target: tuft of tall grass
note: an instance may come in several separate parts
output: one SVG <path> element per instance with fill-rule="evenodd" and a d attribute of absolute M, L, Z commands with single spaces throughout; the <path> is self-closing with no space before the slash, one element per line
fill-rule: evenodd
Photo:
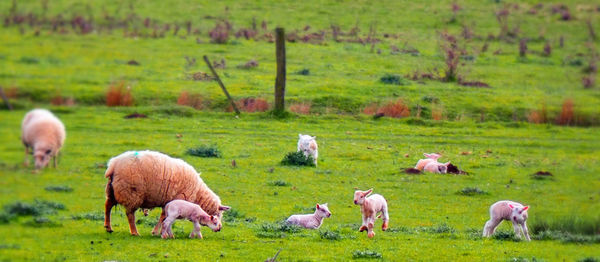
<path fill-rule="evenodd" d="M 303 152 L 299 151 L 295 152 L 290 152 L 286 154 L 284 158 L 281 162 L 282 165 L 309 166 L 315 166 L 313 157 L 311 156 L 305 156 Z"/>
<path fill-rule="evenodd" d="M 215 146 L 214 145 L 210 146 L 206 145 L 202 145 L 195 148 L 190 148 L 185 152 L 189 155 L 207 158 L 213 157 L 214 158 L 220 158 L 222 155 L 219 149 Z"/>
<path fill-rule="evenodd" d="M 593 218 L 588 217 L 574 216 L 554 218 L 540 218 L 540 216 L 536 216 L 536 219 L 530 223 L 530 228 L 533 233 L 536 234 L 546 231 L 556 231 L 566 233 L 585 235 L 600 235 L 600 216 Z"/>

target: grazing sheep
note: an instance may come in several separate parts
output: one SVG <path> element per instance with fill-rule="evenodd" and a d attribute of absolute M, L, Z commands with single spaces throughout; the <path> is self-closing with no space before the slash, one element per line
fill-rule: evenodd
<path fill-rule="evenodd" d="M 184 200 L 173 200 L 165 205 L 164 209 L 166 214 L 161 231 L 161 237 L 164 239 L 169 238 L 174 238 L 171 226 L 176 219 L 188 219 L 194 224 L 194 228 L 188 237 L 192 238 L 196 237 L 201 239 L 202 235 L 200 231 L 200 225 L 208 226 L 210 228 L 215 232 L 220 231 L 222 226 L 218 217 L 209 215 L 198 205 Z"/>
<path fill-rule="evenodd" d="M 442 163 L 440 163 L 436 161 L 437 162 L 431 162 L 426 165 L 424 169 L 425 172 L 429 172 L 434 173 L 443 174 L 447 173 L 448 165 L 450 165 L 450 162 Z"/>
<path fill-rule="evenodd" d="M 496 227 L 504 220 L 510 220 L 513 224 L 514 230 L 517 237 L 521 238 L 521 234 L 523 234 L 528 242 L 530 239 L 526 223 L 528 216 L 527 210 L 529 209 L 529 206 L 523 206 L 522 204 L 512 201 L 506 200 L 495 202 L 490 208 L 490 219 L 485 224 L 483 231 L 483 236 L 488 237 L 494 234 Z"/>
<path fill-rule="evenodd" d="M 290 216 L 286 221 L 288 223 L 293 224 L 309 229 L 318 229 L 322 225 L 324 217 L 330 217 L 331 213 L 328 208 L 327 203 L 320 205 L 317 202 L 316 207 L 314 214 L 294 215 Z"/>
<path fill-rule="evenodd" d="M 433 162 L 437 162 L 437 159 L 441 157 L 441 155 L 434 153 L 429 154 L 425 153 L 423 155 L 427 158 L 423 159 L 422 159 L 418 161 L 415 167 L 415 169 L 420 169 L 418 170 L 423 171 L 424 167 L 429 163 Z"/>
<path fill-rule="evenodd" d="M 135 223 L 135 211 L 140 208 L 146 208 L 163 207 L 169 202 L 176 199 L 186 200 L 197 204 L 210 215 L 221 218 L 224 211 L 230 207 L 221 205 L 220 199 L 202 180 L 194 168 L 182 160 L 170 157 L 162 153 L 151 151 L 143 151 L 137 152 L 129 151 L 110 159 L 105 175 L 109 179 L 106 188 L 105 219 L 104 226 L 108 232 L 112 232 L 110 217 L 112 207 L 118 204 L 125 206 L 131 235 L 139 235 Z M 158 234 L 166 216 L 164 207 L 159 222 L 151 233 Z"/>
<path fill-rule="evenodd" d="M 375 234 L 373 230 L 374 225 L 376 218 L 376 213 L 381 213 L 377 218 L 381 217 L 383 214 L 383 221 L 382 230 L 385 231 L 388 229 L 389 216 L 387 202 L 384 197 L 378 194 L 369 195 L 372 193 L 373 189 L 370 189 L 366 191 L 355 191 L 354 196 L 354 205 L 361 205 L 362 221 L 363 219 L 362 225 L 359 230 L 361 232 L 366 229 L 368 233 L 368 238 L 373 238 Z"/>
<path fill-rule="evenodd" d="M 66 135 L 65 128 L 62 122 L 49 111 L 44 109 L 34 109 L 26 114 L 22 123 L 22 134 L 21 138 L 25 148 L 25 159 L 24 163 L 27 167 L 29 164 L 30 147 L 31 148 L 34 156 L 36 169 L 42 168 L 47 166 L 51 158 L 53 158 L 54 167 L 57 167 L 57 157 L 64 142 Z"/>
<path fill-rule="evenodd" d="M 313 158 L 315 166 L 317 165 L 318 151 L 318 146 L 316 142 L 316 136 L 305 135 L 299 134 L 298 147 L 297 151 L 302 151 L 307 158 L 309 155 Z"/>

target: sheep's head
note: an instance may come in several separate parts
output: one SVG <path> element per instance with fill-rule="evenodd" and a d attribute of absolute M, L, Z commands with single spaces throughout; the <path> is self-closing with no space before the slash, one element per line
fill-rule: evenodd
<path fill-rule="evenodd" d="M 355 191 L 354 196 L 354 204 L 357 205 L 361 205 L 363 204 L 366 197 L 371 194 L 373 189 L 370 189 L 366 191 L 361 191 L 359 190 Z"/>
<path fill-rule="evenodd" d="M 318 216 L 323 217 L 330 217 L 331 215 L 331 213 L 328 208 L 327 203 L 323 204 L 316 204 L 316 208 L 315 213 L 317 213 Z"/>
<path fill-rule="evenodd" d="M 510 209 L 511 207 L 512 212 L 511 217 L 513 221 L 518 223 L 522 223 L 527 220 L 528 215 L 527 212 L 529 206 L 515 206 L 511 204 L 509 204 Z"/>
<path fill-rule="evenodd" d="M 200 224 L 201 224 L 208 227 L 215 232 L 217 232 L 221 230 L 222 226 L 220 219 L 216 216 L 212 216 L 207 214 L 203 214 L 201 215 L 200 216 Z"/>
<path fill-rule="evenodd" d="M 43 168 L 47 166 L 50 160 L 53 155 L 53 152 L 51 148 L 46 146 L 36 146 L 34 151 L 33 153 L 35 161 L 35 167 L 36 169 Z"/>
<path fill-rule="evenodd" d="M 447 173 L 448 166 L 450 163 L 451 162 L 447 162 L 443 164 L 439 164 L 438 167 L 439 174 L 440 173 L 444 174 Z"/>
<path fill-rule="evenodd" d="M 432 159 L 436 160 L 442 156 L 436 153 L 433 153 L 429 154 L 425 153 L 423 154 L 426 158 L 431 159 Z"/>
<path fill-rule="evenodd" d="M 309 149 L 316 150 L 316 141 L 315 143 L 316 136 L 305 135 L 299 134 L 299 143 L 303 151 L 308 151 Z"/>

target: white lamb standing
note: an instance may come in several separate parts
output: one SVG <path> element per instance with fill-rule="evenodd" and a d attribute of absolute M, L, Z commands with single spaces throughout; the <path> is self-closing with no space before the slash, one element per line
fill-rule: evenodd
<path fill-rule="evenodd" d="M 299 134 L 298 147 L 297 151 L 299 152 L 303 152 L 306 157 L 310 156 L 313 158 L 315 166 L 317 165 L 318 151 L 318 146 L 316 142 L 316 136 L 305 135 Z"/>
<path fill-rule="evenodd" d="M 163 222 L 163 226 L 161 230 L 161 235 L 163 239 L 169 238 L 174 238 L 171 227 L 176 219 L 188 219 L 194 224 L 194 228 L 188 237 L 192 238 L 196 237 L 201 239 L 202 237 L 200 230 L 201 225 L 207 226 L 215 232 L 221 231 L 221 223 L 218 217 L 209 215 L 198 205 L 184 200 L 174 200 L 168 203 L 167 203 L 164 209 L 166 217 Z"/>
<path fill-rule="evenodd" d="M 414 168 L 423 171 L 426 165 L 432 162 L 437 162 L 437 159 L 441 157 L 441 155 L 434 153 L 428 154 L 426 153 L 422 154 L 426 157 L 425 159 L 421 159 L 419 160 Z"/>
<path fill-rule="evenodd" d="M 54 166 L 55 168 L 57 164 L 57 157 L 66 137 L 65 127 L 61 121 L 49 111 L 44 109 L 34 109 L 26 114 L 22 123 L 22 134 L 21 138 L 25 148 L 25 158 L 24 165 L 29 165 L 30 148 L 32 149 L 35 160 L 35 165 L 36 169 L 42 168 L 47 166 L 51 158 L 53 158 Z"/>
<path fill-rule="evenodd" d="M 285 221 L 290 224 L 294 224 L 308 229 L 318 229 L 322 225 L 324 217 L 330 217 L 331 213 L 328 208 L 328 204 L 327 203 L 319 205 L 317 202 L 316 207 L 314 214 L 292 215 Z"/>
<path fill-rule="evenodd" d="M 373 189 L 370 189 L 366 191 L 355 191 L 354 196 L 354 205 L 361 205 L 362 221 L 362 225 L 359 230 L 359 232 L 363 232 L 366 228 L 369 238 L 373 238 L 375 234 L 373 230 L 374 225 L 376 218 L 376 213 L 381 213 L 377 218 L 383 216 L 382 221 L 383 219 L 382 231 L 386 231 L 388 228 L 389 216 L 387 202 L 384 197 L 378 194 L 369 195 L 372 193 Z"/>
<path fill-rule="evenodd" d="M 527 210 L 529 209 L 529 206 L 524 206 L 521 204 L 513 201 L 507 200 L 495 202 L 490 208 L 490 219 L 485 224 L 483 231 L 483 236 L 488 237 L 494 234 L 496 227 L 504 220 L 510 220 L 513 224 L 514 230 L 517 237 L 521 238 L 521 234 L 523 234 L 528 242 L 530 239 L 526 223 L 528 216 Z"/>
<path fill-rule="evenodd" d="M 446 174 L 447 172 L 447 168 L 450 163 L 451 162 L 441 163 L 434 161 L 436 162 L 431 162 L 426 165 L 423 170 L 425 172 L 435 173 L 440 174 Z"/>

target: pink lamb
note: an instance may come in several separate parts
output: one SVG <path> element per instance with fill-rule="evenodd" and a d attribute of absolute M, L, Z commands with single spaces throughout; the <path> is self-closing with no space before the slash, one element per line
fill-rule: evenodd
<path fill-rule="evenodd" d="M 330 217 L 331 213 L 328 208 L 327 203 L 319 205 L 317 202 L 316 207 L 314 214 L 294 215 L 290 216 L 286 221 L 288 223 L 293 224 L 309 229 L 318 229 L 322 225 L 324 217 Z"/>
<path fill-rule="evenodd" d="M 32 149 L 35 160 L 35 165 L 36 169 L 43 168 L 47 166 L 51 158 L 53 158 L 54 166 L 55 168 L 57 164 L 57 160 L 56 158 L 62 146 L 63 146 L 66 135 L 65 128 L 62 122 L 49 111 L 44 109 L 34 109 L 26 114 L 22 123 L 22 134 L 21 138 L 25 148 L 25 166 L 29 165 L 30 148 Z"/>
<path fill-rule="evenodd" d="M 517 237 L 521 238 L 521 234 L 523 234 L 528 242 L 530 239 L 526 223 L 528 216 L 527 210 L 529 209 L 529 206 L 523 206 L 522 204 L 512 201 L 506 200 L 495 202 L 490 208 L 490 219 L 485 224 L 483 231 L 483 236 L 488 237 L 494 234 L 496 227 L 504 220 L 510 220 L 513 224 L 514 230 Z"/>
<path fill-rule="evenodd" d="M 187 219 L 194 223 L 194 228 L 188 237 L 192 238 L 196 237 L 201 239 L 202 235 L 200 231 L 200 225 L 208 226 L 210 228 L 215 232 L 220 231 L 222 226 L 218 217 L 208 215 L 199 205 L 183 200 L 173 200 L 165 205 L 165 212 L 166 218 L 164 219 L 163 226 L 161 230 L 161 235 L 163 239 L 168 238 L 174 238 L 171 227 L 176 219 Z"/>
<path fill-rule="evenodd" d="M 299 137 L 297 151 L 299 152 L 303 152 L 306 157 L 310 155 L 313 159 L 315 167 L 316 165 L 317 167 L 318 150 L 318 146 L 316 142 L 316 136 L 305 135 L 299 134 Z"/>
<path fill-rule="evenodd" d="M 427 158 L 423 159 L 422 159 L 418 161 L 415 167 L 415 169 L 419 169 L 419 170 L 423 171 L 423 170 L 427 164 L 433 162 L 437 162 L 437 159 L 441 157 L 441 155 L 434 153 L 429 154 L 425 153 L 423 155 Z"/>
<path fill-rule="evenodd" d="M 436 162 L 431 162 L 429 163 L 425 166 L 423 171 L 426 172 L 441 174 L 443 174 L 447 173 L 447 168 L 450 163 L 451 162 L 441 163 L 434 161 Z"/>
<path fill-rule="evenodd" d="M 377 218 L 383 216 L 383 221 L 382 230 L 385 231 L 388 229 L 389 216 L 387 202 L 384 197 L 378 194 L 369 195 L 372 193 L 373 189 L 370 189 L 366 191 L 355 191 L 354 196 L 354 204 L 361 206 L 362 219 L 363 221 L 359 231 L 362 232 L 366 229 L 368 233 L 368 238 L 373 238 L 375 234 L 373 230 L 374 225 L 377 213 L 381 213 Z"/>

